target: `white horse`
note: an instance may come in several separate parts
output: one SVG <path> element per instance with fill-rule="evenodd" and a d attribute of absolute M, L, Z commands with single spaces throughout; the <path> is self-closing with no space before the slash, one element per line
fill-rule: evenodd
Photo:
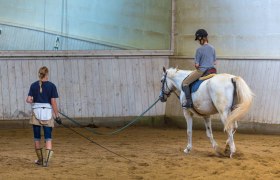
<path fill-rule="evenodd" d="M 192 94 L 194 110 L 182 109 L 187 123 L 187 129 L 188 143 L 184 152 L 189 153 L 192 148 L 192 115 L 194 111 L 205 119 L 206 133 L 210 140 L 213 148 L 219 154 L 223 154 L 229 150 L 230 150 L 229 155 L 231 159 L 236 150 L 233 136 L 236 128 L 237 128 L 237 121 L 247 113 L 252 103 L 253 97 L 254 95 L 244 80 L 240 77 L 228 74 L 218 74 L 213 77 L 202 82 L 198 90 Z M 176 68 L 170 68 L 167 70 L 163 67 L 164 74 L 161 80 L 162 84 L 160 99 L 163 102 L 167 101 L 167 97 L 176 89 L 181 92 L 180 95 L 180 101 L 182 105 L 185 96 L 182 90 L 182 81 L 193 71 L 179 70 Z M 214 139 L 212 131 L 210 115 L 219 113 L 221 120 L 224 125 L 224 129 L 228 134 L 228 138 L 226 142 L 226 148 L 223 153 Z"/>

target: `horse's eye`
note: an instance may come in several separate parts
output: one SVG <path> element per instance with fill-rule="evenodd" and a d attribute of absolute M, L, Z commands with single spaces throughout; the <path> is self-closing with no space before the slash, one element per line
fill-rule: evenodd
<path fill-rule="evenodd" d="M 164 80 L 161 80 L 161 84 L 163 81 Z"/>

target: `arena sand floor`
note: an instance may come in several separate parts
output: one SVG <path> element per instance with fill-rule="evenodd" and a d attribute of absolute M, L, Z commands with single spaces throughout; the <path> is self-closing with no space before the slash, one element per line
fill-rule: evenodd
<path fill-rule="evenodd" d="M 122 155 L 134 161 L 130 162 L 106 151 L 75 134 L 67 129 L 59 127 L 54 129 L 54 139 L 53 143 L 54 155 L 50 163 L 49 167 L 45 168 L 35 165 L 34 161 L 36 157 L 33 147 L 32 133 L 31 129 L 10 129 L 0 130 L 0 179 L 280 179 L 280 137 L 275 135 L 263 135 L 245 134 L 235 133 L 235 141 L 237 148 L 237 152 L 233 159 L 225 157 L 218 157 L 215 153 L 204 131 L 194 131 L 193 136 L 193 149 L 191 153 L 187 155 L 183 153 L 186 143 L 186 131 L 182 129 L 168 128 L 132 127 L 117 135 L 113 136 L 97 136 L 80 128 L 74 128 L 80 132 L 113 151 Z M 214 136 L 221 147 L 225 147 L 226 133 L 214 131 Z M 107 131 L 112 130 L 103 128 L 98 130 Z"/>

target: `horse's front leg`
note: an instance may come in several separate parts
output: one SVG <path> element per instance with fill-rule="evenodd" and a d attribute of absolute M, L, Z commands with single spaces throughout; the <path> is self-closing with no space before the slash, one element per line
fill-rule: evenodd
<path fill-rule="evenodd" d="M 188 142 L 186 149 L 184 151 L 185 153 L 189 153 L 191 151 L 192 147 L 192 125 L 193 121 L 192 123 L 192 118 L 189 112 L 185 109 L 183 109 L 184 116 L 186 120 L 187 124 L 187 138 L 188 140 L 187 144 Z"/>

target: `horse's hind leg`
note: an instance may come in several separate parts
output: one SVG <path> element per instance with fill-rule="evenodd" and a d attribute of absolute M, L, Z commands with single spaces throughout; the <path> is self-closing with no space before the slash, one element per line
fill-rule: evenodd
<path fill-rule="evenodd" d="M 226 154 L 230 156 L 231 159 L 233 155 L 236 151 L 236 149 L 233 136 L 234 135 L 234 131 L 233 129 L 237 127 L 237 124 L 232 124 L 230 129 L 228 131 L 227 129 L 228 137 L 228 138 L 226 142 L 225 153 Z M 223 113 L 220 113 L 221 119 L 224 125 L 226 123 L 228 115 L 228 111 L 224 111 Z"/>
<path fill-rule="evenodd" d="M 228 134 L 228 138 L 226 143 L 227 143 L 225 151 L 225 153 L 229 153 L 227 151 L 228 144 L 230 149 L 230 153 L 229 155 L 231 159 L 236 151 L 236 149 L 233 136 L 234 135 L 234 131 L 232 127 L 231 129 L 227 131 Z"/>
<path fill-rule="evenodd" d="M 204 117 L 205 125 L 206 129 L 206 133 L 208 137 L 209 138 L 212 145 L 212 146 L 218 155 L 222 155 L 223 154 L 221 149 L 220 149 L 213 136 L 212 130 L 211 121 L 210 117 Z"/>
<path fill-rule="evenodd" d="M 189 112 L 185 109 L 183 109 L 184 116 L 186 120 L 187 124 L 187 131 L 188 143 L 186 149 L 184 151 L 185 153 L 189 153 L 191 151 L 192 147 L 192 118 Z"/>

